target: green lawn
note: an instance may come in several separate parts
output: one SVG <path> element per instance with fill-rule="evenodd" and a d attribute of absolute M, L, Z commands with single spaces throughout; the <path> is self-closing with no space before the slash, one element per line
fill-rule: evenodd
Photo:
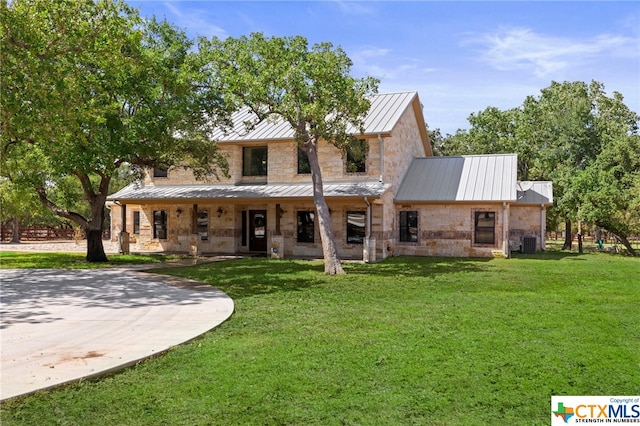
<path fill-rule="evenodd" d="M 101 268 L 111 266 L 119 266 L 135 264 L 162 263 L 181 259 L 186 256 L 157 254 L 147 255 L 130 255 L 112 254 L 108 256 L 109 262 L 105 263 L 92 263 L 86 262 L 86 254 L 81 253 L 61 252 L 0 252 L 0 269 L 21 268 L 87 269 L 96 268 Z"/>
<path fill-rule="evenodd" d="M 84 382 L 3 403 L 1 425 L 27 424 L 36 425 L 342 425 L 547 425 L 550 421 L 550 399 L 552 395 L 638 395 L 640 369 L 640 259 L 602 254 L 546 253 L 509 259 L 394 258 L 375 264 L 346 264 L 347 276 L 327 277 L 319 262 L 254 259 L 233 260 L 187 268 L 160 271 L 208 282 L 227 292 L 235 300 L 236 312 L 227 322 L 198 339 L 108 378 Z"/>

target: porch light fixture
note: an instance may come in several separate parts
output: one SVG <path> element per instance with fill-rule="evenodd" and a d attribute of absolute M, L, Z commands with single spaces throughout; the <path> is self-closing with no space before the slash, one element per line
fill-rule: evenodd
<path fill-rule="evenodd" d="M 222 207 L 219 207 L 217 210 L 217 216 L 220 217 L 221 217 L 224 212 L 223 211 Z"/>
<path fill-rule="evenodd" d="M 176 212 L 178 217 L 181 215 L 182 211 L 181 207 L 180 209 L 179 207 Z"/>

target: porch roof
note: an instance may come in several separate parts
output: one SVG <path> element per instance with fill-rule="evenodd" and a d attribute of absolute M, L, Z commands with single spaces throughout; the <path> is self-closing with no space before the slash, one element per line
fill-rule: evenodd
<path fill-rule="evenodd" d="M 171 202 L 189 200 L 218 200 L 235 201 L 268 199 L 313 199 L 313 191 L 311 183 L 299 184 L 236 185 L 225 184 L 201 185 L 142 186 L 133 183 L 106 198 L 111 201 L 130 202 L 155 201 L 167 201 Z M 360 198 L 364 197 L 379 198 L 389 189 L 390 185 L 377 182 L 361 182 L 357 183 L 340 182 L 324 184 L 324 198 Z"/>
<path fill-rule="evenodd" d="M 517 200 L 516 204 L 521 205 L 544 205 L 549 206 L 553 204 L 553 195 L 552 182 L 548 181 L 519 181 L 517 185 Z"/>

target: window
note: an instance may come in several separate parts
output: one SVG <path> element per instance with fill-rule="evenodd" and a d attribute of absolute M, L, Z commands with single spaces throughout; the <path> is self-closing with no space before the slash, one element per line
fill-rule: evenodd
<path fill-rule="evenodd" d="M 160 211 L 154 211 L 153 214 L 154 219 L 153 234 L 153 238 L 158 239 L 167 239 L 167 212 L 163 210 Z"/>
<path fill-rule="evenodd" d="M 345 148 L 346 158 L 346 171 L 349 173 L 362 173 L 366 172 L 366 159 L 368 151 L 368 144 L 366 140 L 362 139 L 355 139 Z"/>
<path fill-rule="evenodd" d="M 196 226 L 196 230 L 199 235 L 201 240 L 208 240 L 208 210 L 197 210 Z"/>
<path fill-rule="evenodd" d="M 134 211 L 133 214 L 133 234 L 139 234 L 140 232 L 140 211 Z"/>
<path fill-rule="evenodd" d="M 495 242 L 495 212 L 475 212 L 475 244 L 486 244 L 493 245 Z"/>
<path fill-rule="evenodd" d="M 299 211 L 297 214 L 297 242 L 308 243 L 314 243 L 314 229 L 315 213 L 310 211 Z"/>
<path fill-rule="evenodd" d="M 308 157 L 306 152 L 302 147 L 298 147 L 298 168 L 297 173 L 300 174 L 307 174 L 311 173 L 311 169 Z"/>
<path fill-rule="evenodd" d="M 364 212 L 347 212 L 347 243 L 357 244 L 361 244 L 364 242 L 365 232 L 365 226 L 366 216 Z"/>
<path fill-rule="evenodd" d="M 243 147 L 243 176 L 267 176 L 267 146 L 262 147 Z"/>
<path fill-rule="evenodd" d="M 418 215 L 417 211 L 401 211 L 400 214 L 400 242 L 418 242 Z"/>
<path fill-rule="evenodd" d="M 164 178 L 168 177 L 168 168 L 159 166 L 160 167 L 155 167 L 153 170 L 153 177 L 155 178 L 160 177 L 164 177 Z"/>

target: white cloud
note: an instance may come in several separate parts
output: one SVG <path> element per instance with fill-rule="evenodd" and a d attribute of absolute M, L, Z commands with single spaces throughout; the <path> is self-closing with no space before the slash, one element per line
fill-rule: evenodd
<path fill-rule="evenodd" d="M 361 16 L 363 15 L 367 16 L 371 16 L 375 14 L 373 9 L 371 8 L 369 4 L 357 1 L 347 0 L 334 0 L 334 3 L 338 5 L 339 9 L 346 14 Z"/>
<path fill-rule="evenodd" d="M 180 9 L 170 2 L 163 2 L 164 7 L 173 14 L 174 18 L 169 20 L 179 28 L 187 29 L 191 33 L 209 38 L 213 36 L 222 38 L 226 38 L 228 35 L 227 31 L 223 28 L 211 23 L 211 20 L 207 13 L 207 11 L 199 9 Z"/>
<path fill-rule="evenodd" d="M 596 57 L 613 55 L 620 56 L 638 56 L 637 47 L 638 41 L 629 37 L 605 34 L 581 40 L 544 35 L 536 33 L 529 29 L 514 28 L 503 29 L 491 34 L 485 34 L 471 42 L 485 45 L 481 52 L 481 59 L 496 69 L 506 71 L 521 70 L 528 71 L 538 77 L 547 77 L 563 71 L 575 65 L 583 65 L 591 59 Z"/>

